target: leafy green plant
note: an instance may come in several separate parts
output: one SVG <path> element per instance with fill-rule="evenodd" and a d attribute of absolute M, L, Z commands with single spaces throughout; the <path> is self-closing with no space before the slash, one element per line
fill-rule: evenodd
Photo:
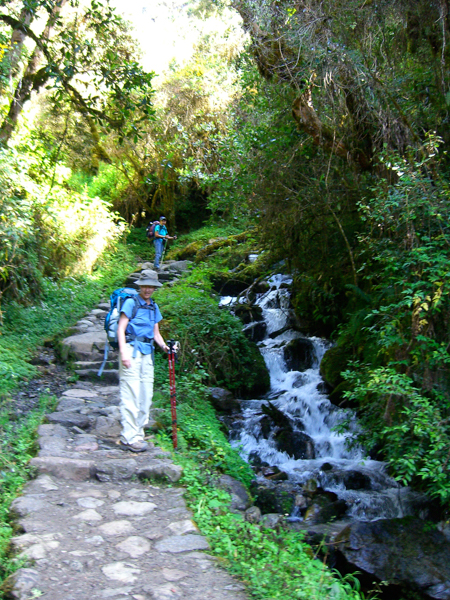
<path fill-rule="evenodd" d="M 373 292 L 366 307 L 359 337 L 361 363 L 343 373 L 351 387 L 344 395 L 361 406 L 360 417 L 364 430 L 359 437 L 371 447 L 377 446 L 390 463 L 393 475 L 405 483 L 411 483 L 444 502 L 450 498 L 450 431 L 449 426 L 450 404 L 449 398 L 450 364 L 448 323 L 450 318 L 450 229 L 449 188 L 446 180 L 438 176 L 436 171 L 438 138 L 430 134 L 426 156 L 413 162 L 388 153 L 384 157 L 385 165 L 395 173 L 395 183 L 381 182 L 374 188 L 372 197 L 361 202 L 362 217 L 367 225 L 366 233 L 360 237 L 361 257 L 365 260 L 361 269 Z M 370 364 L 367 359 L 371 354 L 374 358 Z M 345 327 L 340 335 L 346 337 Z"/>
<path fill-rule="evenodd" d="M 179 338 L 182 346 L 181 365 L 183 369 L 191 370 L 196 365 L 201 365 L 208 375 L 208 379 L 211 384 L 224 386 L 237 393 L 248 394 L 262 392 L 268 388 L 268 374 L 262 358 L 255 344 L 248 341 L 242 332 L 241 322 L 225 310 L 220 309 L 216 301 L 206 295 L 202 285 L 197 289 L 182 283 L 167 292 L 163 290 L 159 293 L 164 307 L 164 316 L 167 320 L 166 328 Z"/>

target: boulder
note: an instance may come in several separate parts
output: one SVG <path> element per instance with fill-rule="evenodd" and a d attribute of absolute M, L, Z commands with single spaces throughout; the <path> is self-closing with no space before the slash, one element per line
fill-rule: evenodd
<path fill-rule="evenodd" d="M 287 343 L 284 348 L 284 359 L 288 370 L 299 371 L 305 371 L 313 366 L 316 359 L 313 342 L 307 338 L 297 338 Z"/>
<path fill-rule="evenodd" d="M 341 406 L 357 408 L 357 406 L 353 406 L 348 400 L 343 400 L 343 393 L 349 389 L 349 384 L 343 379 L 341 374 L 347 367 L 349 362 L 352 358 L 351 350 L 343 346 L 334 346 L 327 350 L 324 355 L 320 364 L 320 373 L 324 380 L 331 390 L 329 397 L 330 401 L 337 405 Z"/>
<path fill-rule="evenodd" d="M 189 266 L 193 262 L 185 260 L 181 260 L 179 261 L 171 262 L 168 266 L 169 271 L 175 271 L 173 272 L 180 274 L 187 270 Z"/>
<path fill-rule="evenodd" d="M 269 513 L 263 515 L 260 521 L 260 526 L 269 529 L 274 529 L 283 523 L 284 519 L 284 515 L 276 513 Z"/>
<path fill-rule="evenodd" d="M 208 389 L 209 393 L 209 399 L 214 408 L 218 411 L 223 412 L 230 412 L 234 410 L 239 408 L 239 404 L 233 396 L 233 395 L 230 391 L 223 388 L 216 387 L 212 387 Z"/>
<path fill-rule="evenodd" d="M 266 404 L 262 404 L 261 409 L 265 416 L 260 422 L 261 431 L 261 435 L 267 439 L 271 436 L 276 444 L 277 448 L 280 452 L 284 452 L 297 460 L 302 459 L 315 459 L 314 443 L 311 437 L 301 431 L 295 430 L 293 422 L 289 418 L 270 402 Z"/>
<path fill-rule="evenodd" d="M 244 514 L 245 521 L 255 524 L 259 523 L 261 519 L 262 513 L 261 515 L 261 510 L 256 506 L 250 506 L 245 512 L 245 516 Z"/>
<path fill-rule="evenodd" d="M 259 305 L 245 304 L 236 304 L 233 308 L 234 314 L 246 325 L 258 321 L 262 321 L 262 309 Z"/>
<path fill-rule="evenodd" d="M 427 523 L 417 518 L 406 518 L 404 519 L 385 519 L 369 522 L 356 522 L 347 526 L 336 536 L 335 540 L 338 556 L 346 562 L 353 571 L 358 570 L 394 585 L 405 585 L 421 592 L 430 598 L 450 600 L 450 543 L 444 535 L 436 529 L 431 529 Z"/>
<path fill-rule="evenodd" d="M 288 482 L 283 482 L 277 483 L 268 481 L 263 483 L 255 481 L 250 486 L 251 492 L 255 499 L 255 505 L 259 507 L 263 514 L 273 513 L 284 514 L 291 514 L 298 490 L 295 485 Z"/>
<path fill-rule="evenodd" d="M 266 336 L 267 326 L 264 321 L 260 321 L 256 322 L 253 322 L 244 327 L 243 332 L 248 339 L 256 343 L 263 340 Z"/>
<path fill-rule="evenodd" d="M 181 466 L 173 464 L 172 462 L 164 460 L 152 460 L 148 465 L 142 466 L 137 470 L 137 476 L 141 479 L 148 479 L 165 480 L 174 483 L 180 480 L 183 473 L 183 469 Z"/>
<path fill-rule="evenodd" d="M 251 498 L 245 486 L 239 481 L 228 475 L 222 475 L 216 482 L 217 487 L 226 490 L 231 496 L 230 510 L 244 511 L 251 506 Z"/>
<path fill-rule="evenodd" d="M 314 502 L 307 508 L 305 515 L 304 522 L 309 524 L 312 523 L 327 523 L 336 520 L 345 514 L 348 508 L 347 503 L 343 500 L 339 500 L 331 501 L 324 496 L 321 495 L 314 498 Z"/>

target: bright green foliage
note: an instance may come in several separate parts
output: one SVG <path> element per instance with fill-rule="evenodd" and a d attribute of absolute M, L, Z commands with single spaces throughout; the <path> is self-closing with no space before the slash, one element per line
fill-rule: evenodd
<path fill-rule="evenodd" d="M 125 177 L 121 171 L 115 166 L 110 164 L 101 163 L 98 174 L 95 176 L 86 174 L 81 171 L 73 172 L 68 182 L 69 187 L 80 194 L 84 192 L 91 198 L 99 197 L 110 205 L 114 205 L 124 193 L 127 186 L 127 182 Z"/>
<path fill-rule="evenodd" d="M 202 290 L 183 286 L 177 286 L 168 293 L 161 292 L 161 303 L 164 307 L 164 316 L 168 322 L 167 327 L 172 335 L 177 335 L 183 349 L 181 357 L 181 367 L 189 371 L 199 364 L 207 371 L 209 384 L 223 386 L 238 394 L 247 395 L 265 391 L 268 386 L 268 375 L 261 356 L 256 346 L 247 340 L 242 331 L 242 323 L 226 310 L 221 310 L 215 301 Z"/>
<path fill-rule="evenodd" d="M 37 346 L 48 340 L 62 335 L 66 329 L 73 325 L 74 321 L 84 315 L 87 309 L 104 297 L 108 297 L 112 289 L 122 284 L 124 278 L 134 267 L 133 257 L 123 246 L 119 246 L 114 254 L 109 254 L 102 257 L 98 264 L 94 274 L 81 276 L 77 278 L 68 278 L 59 283 L 47 278 L 42 278 L 42 292 L 39 300 L 34 296 L 29 295 L 28 300 L 34 304 L 25 307 L 21 303 L 11 300 L 3 304 L 3 323 L 0 340 L 0 395 L 16 388 L 19 383 L 32 377 L 36 369 L 28 362 Z"/>
<path fill-rule="evenodd" d="M 178 445 L 180 450 L 193 458 L 212 471 L 226 473 L 249 485 L 253 477 L 253 473 L 249 465 L 242 460 L 235 449 L 231 448 L 212 407 L 207 398 L 207 388 L 202 382 L 206 373 L 199 367 L 188 373 L 176 364 L 176 384 Z M 167 441 L 171 438 L 172 431 L 169 398 L 168 367 L 166 358 L 157 357 L 155 377 L 157 392 L 154 398 L 154 406 L 157 410 L 153 414 L 160 424 L 164 426 L 163 432 L 159 434 Z"/>
<path fill-rule="evenodd" d="M 64 184 L 69 171 L 59 163 L 55 164 L 52 172 L 49 165 L 42 165 L 41 159 L 46 158 L 39 148 L 34 148 L 31 154 L 19 153 L 13 150 L 0 151 L 0 299 L 3 294 L 27 303 L 31 289 L 34 297 L 41 293 L 44 275 L 55 278 L 91 271 L 103 252 L 113 247 L 125 229 L 123 222 L 110 212 L 109 205 L 98 197 L 92 199 L 85 194 L 69 193 Z M 53 180 L 48 184 L 49 176 Z"/>
<path fill-rule="evenodd" d="M 10 538 L 14 532 L 8 518 L 9 506 L 28 479 L 31 469 L 27 464 L 35 453 L 35 446 L 36 430 L 46 413 L 54 407 L 55 397 L 41 396 L 38 409 L 31 412 L 23 419 L 16 420 L 13 408 L 3 403 L 0 407 L 0 537 L 0 581 L 21 565 L 19 562 L 13 563 L 6 557 Z"/>
<path fill-rule="evenodd" d="M 415 487 L 424 488 L 429 494 L 445 503 L 450 500 L 449 452 L 450 430 L 450 402 L 448 396 L 435 394 L 431 398 L 419 393 L 411 378 L 389 367 L 381 367 L 377 369 L 364 368 L 356 362 L 354 370 L 344 372 L 344 376 L 351 384 L 352 390 L 344 395 L 357 401 L 361 406 L 360 421 L 365 429 L 358 438 L 369 447 L 381 443 L 385 455 L 396 478 L 405 485 L 413 484 Z"/>

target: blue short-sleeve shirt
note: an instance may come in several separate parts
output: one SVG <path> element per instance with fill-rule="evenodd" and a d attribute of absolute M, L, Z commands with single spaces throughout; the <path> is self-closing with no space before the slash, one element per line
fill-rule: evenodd
<path fill-rule="evenodd" d="M 163 236 L 167 235 L 168 231 L 165 225 L 164 225 L 159 224 L 155 226 L 155 233 L 157 232 L 162 236 Z M 159 238 L 154 238 L 157 239 L 161 239 Z"/>
<path fill-rule="evenodd" d="M 135 303 L 134 298 L 128 298 L 124 303 L 121 309 L 121 313 L 124 313 L 130 320 L 126 329 L 126 334 L 133 334 L 137 337 L 154 338 L 154 325 L 163 319 L 157 304 L 152 302 L 150 306 L 154 305 L 154 309 L 149 308 L 145 300 L 139 295 L 137 296 L 140 306 L 133 320 L 131 320 Z M 137 345 L 137 349 L 144 355 L 152 353 L 153 344 L 136 340 L 129 343 L 132 345 Z"/>

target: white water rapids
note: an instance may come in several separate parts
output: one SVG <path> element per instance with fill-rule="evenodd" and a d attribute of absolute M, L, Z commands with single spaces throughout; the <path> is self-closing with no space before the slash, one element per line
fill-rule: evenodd
<path fill-rule="evenodd" d="M 302 484 L 313 478 L 324 490 L 334 492 L 349 505 L 347 517 L 360 520 L 401 517 L 412 513 L 415 496 L 408 488 L 402 488 L 386 474 L 386 464 L 366 458 L 363 449 L 356 447 L 350 448 L 348 442 L 358 424 L 350 413 L 332 405 L 322 390 L 323 382 L 319 370 L 320 362 L 330 343 L 314 337 L 307 338 L 297 331 L 288 328 L 293 319 L 293 311 L 290 307 L 289 277 L 277 274 L 268 280 L 270 290 L 258 296 L 255 304 L 261 307 L 266 329 L 265 338 L 258 344 L 270 374 L 271 389 L 268 395 L 262 399 L 244 401 L 242 405 L 242 419 L 234 423 L 230 439 L 233 446 L 238 447 L 243 458 L 277 467 L 287 474 L 292 483 Z M 263 430 L 268 420 L 261 407 L 269 402 L 287 417 L 298 436 L 304 436 L 312 449 L 310 458 L 296 459 L 280 449 L 273 434 Z M 311 348 L 310 366 L 303 371 L 289 370 L 286 364 L 285 348 L 288 343 L 300 339 Z M 349 432 L 339 433 L 334 429 L 345 418 L 350 416 L 351 422 Z M 223 297 L 222 305 L 233 304 L 233 299 Z"/>

